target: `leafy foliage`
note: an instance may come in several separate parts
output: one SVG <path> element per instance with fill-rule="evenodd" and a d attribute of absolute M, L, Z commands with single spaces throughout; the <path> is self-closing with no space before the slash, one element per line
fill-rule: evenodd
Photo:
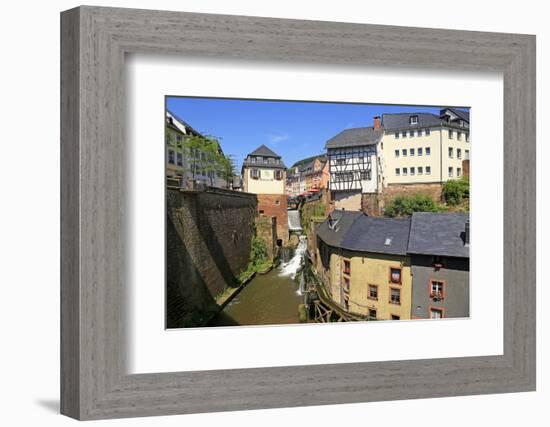
<path fill-rule="evenodd" d="M 223 155 L 219 162 L 219 173 L 220 177 L 224 179 L 229 187 L 230 180 L 231 182 L 236 174 L 236 170 L 234 158 L 230 155 Z"/>
<path fill-rule="evenodd" d="M 193 179 L 199 171 L 210 177 L 210 185 L 213 185 L 214 174 L 226 180 L 227 185 L 232 180 L 235 175 L 235 165 L 234 161 L 230 155 L 224 155 L 221 150 L 219 140 L 213 137 L 208 137 L 197 135 L 190 135 L 185 138 L 183 145 L 187 152 L 188 162 Z"/>
<path fill-rule="evenodd" d="M 469 199 L 469 182 L 468 178 L 464 177 L 459 180 L 450 180 L 445 183 L 443 187 L 442 194 L 445 201 L 448 205 L 454 206 L 458 205 L 462 203 L 464 199 Z"/>
<path fill-rule="evenodd" d="M 414 212 L 439 212 L 443 210 L 442 207 L 434 202 L 431 197 L 420 194 L 410 196 L 397 196 L 392 202 L 386 206 L 384 214 L 389 217 L 395 217 L 410 216 Z"/>
<path fill-rule="evenodd" d="M 312 218 L 325 218 L 326 204 L 320 200 L 317 201 L 304 203 L 301 207 L 300 212 L 301 224 L 302 228 L 306 233 L 309 232 L 310 225 Z"/>
<path fill-rule="evenodd" d="M 257 266 L 263 264 L 267 259 L 268 254 L 267 247 L 265 241 L 257 237 L 253 237 L 251 244 L 251 253 L 250 262 Z"/>
<path fill-rule="evenodd" d="M 258 237 L 253 237 L 251 244 L 251 248 L 250 259 L 248 264 L 247 269 L 240 273 L 237 279 L 238 284 L 243 283 L 252 277 L 255 273 L 264 271 L 272 266 L 272 261 L 268 258 L 268 254 L 266 242 Z"/>

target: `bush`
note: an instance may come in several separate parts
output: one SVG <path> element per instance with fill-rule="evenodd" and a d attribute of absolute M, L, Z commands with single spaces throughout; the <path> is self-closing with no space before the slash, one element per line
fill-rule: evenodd
<path fill-rule="evenodd" d="M 257 237 L 254 237 L 251 244 L 251 251 L 250 262 L 255 266 L 261 265 L 266 262 L 268 255 L 267 246 L 264 240 Z"/>
<path fill-rule="evenodd" d="M 445 201 L 448 205 L 455 206 L 461 203 L 465 199 L 469 198 L 469 181 L 467 178 L 463 178 L 459 180 L 450 180 L 445 183 L 443 187 L 442 194 Z"/>
<path fill-rule="evenodd" d="M 411 216 L 413 212 L 438 212 L 442 210 L 441 206 L 435 203 L 429 196 L 419 194 L 412 196 L 397 196 L 392 202 L 386 206 L 384 214 L 389 217 Z"/>

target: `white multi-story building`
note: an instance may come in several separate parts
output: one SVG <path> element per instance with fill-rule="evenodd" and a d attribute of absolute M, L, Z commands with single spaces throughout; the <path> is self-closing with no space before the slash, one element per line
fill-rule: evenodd
<path fill-rule="evenodd" d="M 464 172 L 463 167 L 463 160 L 470 160 L 469 112 L 453 108 L 443 108 L 439 115 L 427 113 L 414 113 L 382 114 L 382 125 L 384 132 L 382 140 L 384 156 L 384 174 L 385 184 L 401 184 L 442 183 L 448 180 L 461 178 Z"/>

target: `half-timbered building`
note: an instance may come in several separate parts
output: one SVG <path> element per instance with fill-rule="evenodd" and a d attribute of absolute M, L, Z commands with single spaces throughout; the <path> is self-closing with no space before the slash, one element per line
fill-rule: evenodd
<path fill-rule="evenodd" d="M 377 193 L 381 184 L 381 151 L 380 144 L 383 134 L 379 117 L 375 117 L 374 127 L 367 127 L 346 129 L 327 141 L 326 147 L 329 164 L 330 181 L 329 186 L 336 209 L 355 210 L 361 210 L 362 204 L 362 195 L 366 193 Z"/>

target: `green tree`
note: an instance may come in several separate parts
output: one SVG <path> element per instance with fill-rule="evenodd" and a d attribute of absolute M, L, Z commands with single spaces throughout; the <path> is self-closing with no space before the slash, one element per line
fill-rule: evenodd
<path fill-rule="evenodd" d="M 183 145 L 185 149 L 187 161 L 193 180 L 199 171 L 208 176 L 210 180 L 210 185 L 213 185 L 213 180 L 216 175 L 220 175 L 223 167 L 223 160 L 224 156 L 221 151 L 219 142 L 217 138 L 198 135 L 188 135 L 185 139 Z"/>
<path fill-rule="evenodd" d="M 202 148 L 204 159 L 203 165 L 203 169 L 205 173 L 210 179 L 210 185 L 213 186 L 213 180 L 216 175 L 220 174 L 222 160 L 224 156 L 221 152 L 219 144 L 217 140 L 209 137 L 204 139 L 204 143 Z"/>
<path fill-rule="evenodd" d="M 254 266 L 257 266 L 263 263 L 267 260 L 268 253 L 267 248 L 265 241 L 257 237 L 254 237 L 251 243 L 251 261 Z"/>
<path fill-rule="evenodd" d="M 428 196 L 420 194 L 410 196 L 398 196 L 390 203 L 386 207 L 384 212 L 385 216 L 392 217 L 397 217 L 410 216 L 414 212 L 438 212 L 443 209 Z"/>
<path fill-rule="evenodd" d="M 236 174 L 236 169 L 234 160 L 231 155 L 222 155 L 219 162 L 220 170 L 220 175 L 226 182 L 228 189 L 230 184 Z"/>
<path fill-rule="evenodd" d="M 464 177 L 459 180 L 450 180 L 445 183 L 442 190 L 442 194 L 445 201 L 448 205 L 454 206 L 458 205 L 463 202 L 464 199 L 469 199 L 469 178 Z"/>
<path fill-rule="evenodd" d="M 205 142 L 204 137 L 195 135 L 189 135 L 185 137 L 183 144 L 186 154 L 187 163 L 193 179 L 193 181 L 202 162 L 201 157 L 201 153 Z"/>

